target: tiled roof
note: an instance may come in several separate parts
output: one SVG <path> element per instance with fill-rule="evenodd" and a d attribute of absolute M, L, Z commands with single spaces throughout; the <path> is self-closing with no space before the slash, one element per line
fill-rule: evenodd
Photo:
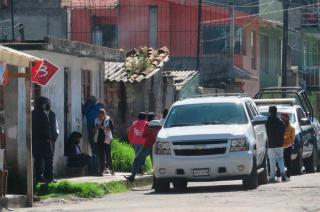
<path fill-rule="evenodd" d="M 119 0 L 63 0 L 61 1 L 61 5 L 62 7 L 79 8 L 91 8 L 108 7 L 115 7 L 119 5 Z"/>
<path fill-rule="evenodd" d="M 127 57 L 125 62 L 105 62 L 105 80 L 117 82 L 127 82 L 131 83 L 136 82 L 140 82 L 151 77 L 161 70 L 166 62 L 169 61 L 169 53 L 166 48 L 162 48 L 158 50 L 148 49 L 147 56 L 142 58 L 149 60 L 149 64 L 145 70 L 133 70 L 140 66 L 136 63 L 141 63 L 142 56 L 141 58 L 140 52 L 144 49 L 134 49 L 128 52 Z M 144 59 L 143 62 L 147 62 Z"/>
<path fill-rule="evenodd" d="M 176 90 L 180 90 L 191 80 L 197 75 L 198 75 L 198 71 L 194 70 L 186 70 L 184 71 L 170 71 L 168 74 L 173 77 L 174 85 L 176 89 Z"/>

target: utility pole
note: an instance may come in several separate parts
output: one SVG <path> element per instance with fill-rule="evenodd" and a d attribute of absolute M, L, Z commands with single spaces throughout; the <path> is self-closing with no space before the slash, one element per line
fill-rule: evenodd
<path fill-rule="evenodd" d="M 229 38 L 229 42 L 228 55 L 230 63 L 230 67 L 233 68 L 234 60 L 234 36 L 235 30 L 234 32 L 235 24 L 235 17 L 234 4 L 234 0 L 231 0 L 229 3 Z M 228 76 L 228 72 L 225 73 L 225 78 L 229 77 Z"/>
<path fill-rule="evenodd" d="M 283 35 L 282 54 L 282 62 L 281 81 L 281 86 L 283 87 L 287 86 L 287 72 L 288 68 L 287 66 L 287 62 L 288 54 L 287 56 L 288 50 L 288 37 L 289 19 L 288 11 L 289 7 L 289 3 L 287 0 L 283 0 L 282 4 L 283 6 Z"/>
<path fill-rule="evenodd" d="M 9 1 L 11 2 L 11 6 L 10 4 L 11 10 L 11 21 L 12 35 L 12 39 L 14 42 L 15 38 L 14 23 L 14 0 Z"/>
<path fill-rule="evenodd" d="M 229 4 L 229 35 L 230 33 L 229 40 L 229 48 L 228 55 L 232 65 L 233 65 L 234 49 L 234 36 L 235 22 L 234 15 L 235 17 L 234 6 L 234 0 L 232 0 Z"/>
<path fill-rule="evenodd" d="M 200 55 L 201 51 L 200 53 L 201 47 L 201 28 L 202 12 L 202 0 L 198 0 L 198 23 L 197 40 L 197 56 L 196 67 L 198 71 L 200 67 Z"/>

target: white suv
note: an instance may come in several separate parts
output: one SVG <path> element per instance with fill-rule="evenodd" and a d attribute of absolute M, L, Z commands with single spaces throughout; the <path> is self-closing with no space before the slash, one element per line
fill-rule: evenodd
<path fill-rule="evenodd" d="M 245 187 L 249 189 L 253 189 L 257 188 L 258 184 L 264 184 L 268 182 L 267 175 L 267 136 L 265 127 L 266 117 L 259 114 L 256 106 L 252 99 L 243 95 L 230 96 L 204 97 L 191 98 L 176 102 L 172 107 L 165 122 L 164 126 L 158 134 L 157 141 L 154 146 L 153 156 L 154 174 L 154 186 L 156 192 L 162 192 L 169 191 L 171 181 L 175 189 L 184 189 L 189 181 L 242 180 Z"/>

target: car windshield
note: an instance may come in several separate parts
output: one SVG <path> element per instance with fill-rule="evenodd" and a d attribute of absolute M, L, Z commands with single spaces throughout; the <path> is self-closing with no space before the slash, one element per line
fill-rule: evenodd
<path fill-rule="evenodd" d="M 206 104 L 200 104 L 186 105 L 176 106 L 172 108 L 165 124 L 164 128 L 187 126 L 212 125 L 219 125 L 242 124 L 247 124 L 248 122 L 243 106 L 241 104 L 233 103 L 210 103 Z"/>
<path fill-rule="evenodd" d="M 289 120 L 291 125 L 294 125 L 296 122 L 295 115 L 292 113 L 288 113 L 289 115 Z M 267 116 L 268 117 L 269 116 L 268 112 L 261 112 L 261 115 Z M 279 112 L 278 114 L 279 118 L 281 114 L 280 113 L 282 112 Z"/>

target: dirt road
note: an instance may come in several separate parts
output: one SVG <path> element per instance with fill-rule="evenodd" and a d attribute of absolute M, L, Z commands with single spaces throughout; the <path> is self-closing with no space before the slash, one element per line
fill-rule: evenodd
<path fill-rule="evenodd" d="M 300 176 L 292 177 L 291 182 L 285 183 L 279 183 L 260 186 L 257 190 L 251 191 L 242 190 L 241 181 L 231 181 L 208 183 L 190 183 L 187 191 L 183 193 L 179 193 L 171 192 L 167 194 L 156 194 L 148 188 L 141 188 L 131 192 L 107 196 L 100 199 L 82 201 L 70 203 L 57 202 L 46 205 L 41 205 L 32 209 L 26 209 L 18 210 L 23 212 L 36 211 L 42 212 L 49 211 L 72 211 L 76 212 L 85 211 L 132 211 L 141 212 L 146 211 L 151 212 L 164 212 L 171 211 L 176 212 L 197 211 L 214 211 L 221 212 L 228 211 L 235 212 L 242 211 L 246 212 L 251 211 L 271 211 L 280 212 L 284 211 L 289 212 L 300 211 L 315 212 L 320 211 L 320 173 L 315 174 L 307 174 Z"/>

